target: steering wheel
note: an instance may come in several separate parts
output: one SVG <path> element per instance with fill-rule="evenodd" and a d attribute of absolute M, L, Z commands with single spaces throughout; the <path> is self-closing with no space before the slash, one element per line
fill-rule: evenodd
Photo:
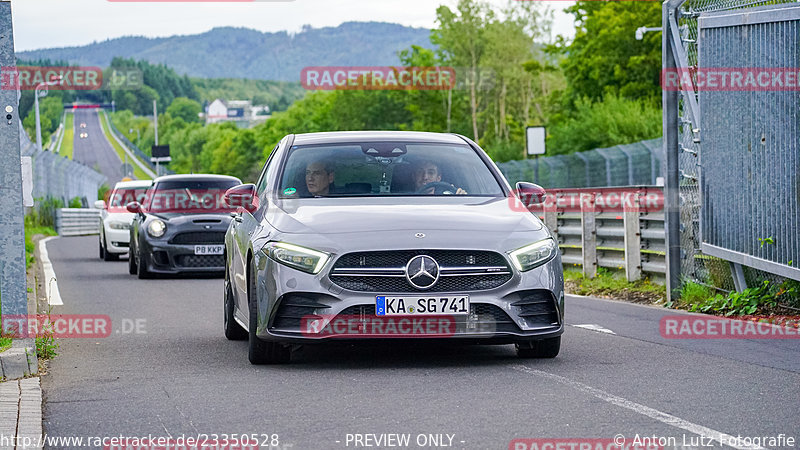
<path fill-rule="evenodd" d="M 425 193 L 432 188 L 434 189 L 434 194 L 439 195 L 452 195 L 456 193 L 457 189 L 455 186 L 449 183 L 438 181 L 440 182 L 431 182 L 424 185 L 416 192 L 421 194 Z"/>

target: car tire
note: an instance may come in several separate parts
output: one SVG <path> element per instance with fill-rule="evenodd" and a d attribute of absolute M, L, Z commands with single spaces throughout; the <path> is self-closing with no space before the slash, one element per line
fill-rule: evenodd
<path fill-rule="evenodd" d="M 148 271 L 147 267 L 147 263 L 145 255 L 140 254 L 138 260 L 136 264 L 137 268 L 137 275 L 139 279 L 149 279 L 153 277 L 152 273 Z"/>
<path fill-rule="evenodd" d="M 229 340 L 240 341 L 248 338 L 248 334 L 239 324 L 234 318 L 234 303 L 232 290 L 227 275 L 226 276 L 224 299 L 224 329 L 225 337 Z"/>
<path fill-rule="evenodd" d="M 554 358 L 560 353 L 561 336 L 558 337 L 525 342 L 515 344 L 517 356 L 521 358 Z"/>
<path fill-rule="evenodd" d="M 128 258 L 128 266 L 129 274 L 132 275 L 136 275 L 138 271 L 133 252 L 132 247 L 129 247 Z"/>
<path fill-rule="evenodd" d="M 256 289 L 255 274 L 251 264 L 249 264 L 248 288 L 247 291 L 249 315 L 248 324 L 248 356 L 250 363 L 254 365 L 273 364 L 285 364 L 290 362 L 291 354 L 291 348 L 279 343 L 262 341 L 256 334 L 258 322 L 258 315 L 257 298 L 255 298 Z"/>
<path fill-rule="evenodd" d="M 101 253 L 104 255 L 102 256 L 104 261 L 114 261 L 118 260 L 118 255 L 109 252 L 105 244 L 106 240 L 107 239 L 103 239 L 101 245 Z"/>
<path fill-rule="evenodd" d="M 99 255 L 100 258 L 105 260 L 105 251 L 102 236 L 103 235 L 99 235 L 98 239 Z"/>

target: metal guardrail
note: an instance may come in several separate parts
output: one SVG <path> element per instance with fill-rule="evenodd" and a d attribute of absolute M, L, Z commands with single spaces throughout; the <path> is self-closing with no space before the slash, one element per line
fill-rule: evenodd
<path fill-rule="evenodd" d="M 100 210 L 96 209 L 61 208 L 56 211 L 56 230 L 60 236 L 73 236 L 99 234 Z"/>
<path fill-rule="evenodd" d="M 553 189 L 548 191 L 547 198 L 543 204 L 527 208 L 539 216 L 558 239 L 564 265 L 581 266 L 585 277 L 595 277 L 598 267 L 613 269 L 624 269 L 629 281 L 641 279 L 643 275 L 657 282 L 665 282 L 666 266 L 665 257 L 666 253 L 663 204 L 663 188 L 656 186 L 635 186 L 615 188 Z"/>

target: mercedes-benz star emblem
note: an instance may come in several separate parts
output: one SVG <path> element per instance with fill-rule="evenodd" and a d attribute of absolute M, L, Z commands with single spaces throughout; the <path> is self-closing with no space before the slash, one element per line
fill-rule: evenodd
<path fill-rule="evenodd" d="M 411 285 L 419 289 L 427 289 L 431 287 L 438 281 L 439 275 L 439 265 L 432 257 L 425 255 L 420 255 L 411 259 L 406 266 L 405 270 L 407 279 Z"/>

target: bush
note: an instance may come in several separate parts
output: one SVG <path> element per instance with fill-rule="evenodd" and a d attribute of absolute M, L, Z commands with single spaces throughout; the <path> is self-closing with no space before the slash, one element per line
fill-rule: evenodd
<path fill-rule="evenodd" d="M 68 208 L 83 208 L 83 202 L 81 198 L 79 197 L 73 197 L 69 202 Z"/>
<path fill-rule="evenodd" d="M 31 226 L 41 227 L 40 226 L 53 228 L 55 224 L 56 213 L 57 209 L 64 208 L 64 204 L 62 200 L 58 198 L 47 197 L 36 199 L 36 205 L 29 215 Z"/>

